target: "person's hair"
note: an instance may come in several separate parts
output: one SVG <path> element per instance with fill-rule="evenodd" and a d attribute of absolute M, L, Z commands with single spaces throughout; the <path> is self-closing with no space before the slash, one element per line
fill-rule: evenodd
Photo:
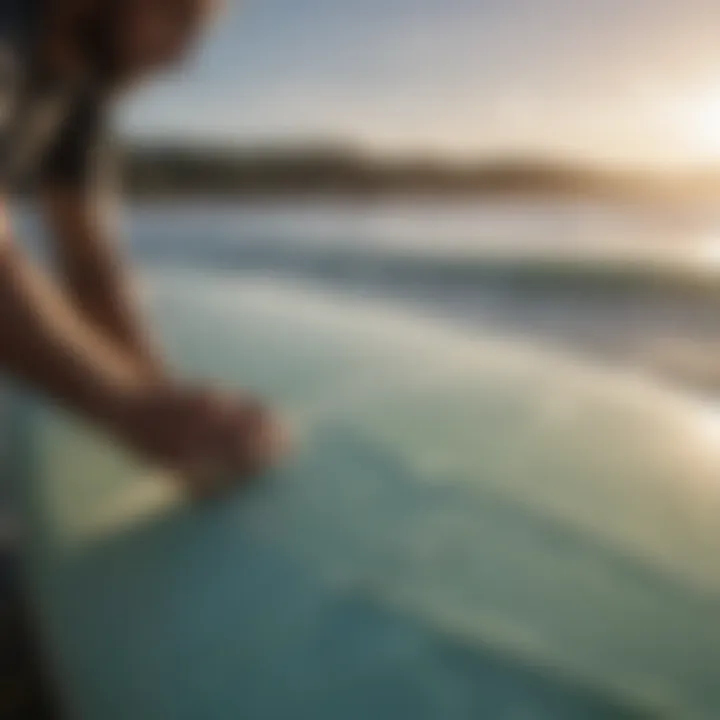
<path fill-rule="evenodd" d="M 114 30 L 123 6 L 123 0 L 101 0 L 95 4 L 92 11 L 85 14 L 77 25 L 75 40 L 95 76 L 104 83 L 112 84 L 120 80 L 121 69 L 119 65 L 114 38 Z"/>
<path fill-rule="evenodd" d="M 96 0 L 93 10 L 79 26 L 77 40 L 94 72 L 103 84 L 110 86 L 124 82 L 123 69 L 120 65 L 115 42 L 114 30 L 121 19 L 121 14 L 127 9 L 126 0 Z M 189 13 L 196 9 L 199 22 L 206 15 L 212 15 L 221 6 L 219 0 L 177 0 L 178 8 L 185 8 Z"/>

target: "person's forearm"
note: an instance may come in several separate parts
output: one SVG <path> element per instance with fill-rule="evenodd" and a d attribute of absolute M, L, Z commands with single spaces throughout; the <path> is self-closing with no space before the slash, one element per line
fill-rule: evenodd
<path fill-rule="evenodd" d="M 61 276 L 69 296 L 85 319 L 107 337 L 127 351 L 152 375 L 162 374 L 160 354 L 153 345 L 140 313 L 137 295 L 133 289 L 127 269 L 112 241 L 108 237 L 107 226 L 111 224 L 106 211 L 98 208 L 96 217 L 90 216 L 86 208 L 56 191 L 49 204 L 56 241 L 56 257 Z"/>
<path fill-rule="evenodd" d="M 98 334 L 81 318 L 47 279 L 10 244 L 0 242 L 0 370 L 59 402 L 70 410 L 100 422 L 111 421 L 114 409 L 124 396 L 142 385 L 141 375 L 131 361 Z"/>
<path fill-rule="evenodd" d="M 102 251 L 96 248 L 92 255 L 83 257 L 64 255 L 60 264 L 61 276 L 69 296 L 85 319 L 133 356 L 153 375 L 161 371 L 160 355 L 153 346 L 140 314 L 136 293 L 132 287 L 125 267 L 108 246 Z"/>

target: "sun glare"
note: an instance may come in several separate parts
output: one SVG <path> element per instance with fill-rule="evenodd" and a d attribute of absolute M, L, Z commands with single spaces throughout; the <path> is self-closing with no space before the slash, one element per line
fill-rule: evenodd
<path fill-rule="evenodd" d="M 720 161 L 720 87 L 716 92 L 710 93 L 687 104 L 686 109 L 683 113 L 683 132 L 685 136 L 689 151 L 695 159 L 705 162 Z"/>
<path fill-rule="evenodd" d="M 714 273 L 720 273 L 720 234 L 709 236 L 701 240 L 698 245 L 695 255 L 695 259 L 698 266 L 703 270 Z"/>

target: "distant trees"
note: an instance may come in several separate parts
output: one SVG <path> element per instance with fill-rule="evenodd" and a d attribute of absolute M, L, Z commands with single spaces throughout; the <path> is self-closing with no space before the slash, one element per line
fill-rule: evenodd
<path fill-rule="evenodd" d="M 431 159 L 394 160 L 370 157 L 341 146 L 290 148 L 245 149 L 186 145 L 145 145 L 130 147 L 125 154 L 124 164 L 126 184 L 131 193 L 142 196 L 175 195 L 246 196 L 290 196 L 331 195 L 369 197 L 396 194 L 425 194 L 459 196 L 510 194 L 595 196 L 634 193 L 658 190 L 653 178 L 625 173 L 611 173 L 544 160 L 521 159 L 460 163 Z"/>

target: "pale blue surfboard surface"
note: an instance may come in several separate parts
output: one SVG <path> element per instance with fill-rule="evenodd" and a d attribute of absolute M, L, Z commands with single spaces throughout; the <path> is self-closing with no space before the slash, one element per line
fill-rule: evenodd
<path fill-rule="evenodd" d="M 29 403 L 19 415 L 24 494 L 33 540 L 27 559 L 41 626 L 72 717 L 84 720 L 252 720 L 404 718 L 715 718 L 720 712 L 720 571 L 720 422 L 711 410 L 633 377 L 601 371 L 571 359 L 493 338 L 472 338 L 420 319 L 375 310 L 369 305 L 270 283 L 239 285 L 187 275 L 153 282 L 152 308 L 173 356 L 185 370 L 255 390 L 288 410 L 299 439 L 294 461 L 251 491 L 202 508 L 190 507 L 152 473 L 53 411 Z"/>

